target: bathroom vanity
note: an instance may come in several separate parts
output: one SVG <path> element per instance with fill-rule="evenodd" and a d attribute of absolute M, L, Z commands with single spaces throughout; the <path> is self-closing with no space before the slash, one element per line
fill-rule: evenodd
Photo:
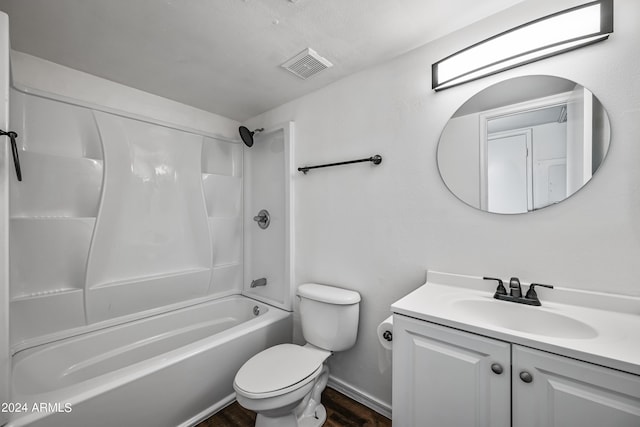
<path fill-rule="evenodd" d="M 430 272 L 425 285 L 393 304 L 394 321 L 393 344 L 393 425 L 403 427 L 413 426 L 560 427 L 635 427 L 640 426 L 640 299 L 559 288 L 539 291 L 542 307 L 534 307 L 493 299 L 495 284 L 476 277 Z"/>

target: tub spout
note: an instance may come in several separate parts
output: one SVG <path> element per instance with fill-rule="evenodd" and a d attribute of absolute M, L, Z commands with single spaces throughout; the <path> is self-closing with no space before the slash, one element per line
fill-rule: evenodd
<path fill-rule="evenodd" d="M 261 279 L 256 279 L 252 281 L 250 287 L 253 288 L 261 286 L 266 286 L 267 284 L 267 279 L 265 278 L 259 278 Z"/>

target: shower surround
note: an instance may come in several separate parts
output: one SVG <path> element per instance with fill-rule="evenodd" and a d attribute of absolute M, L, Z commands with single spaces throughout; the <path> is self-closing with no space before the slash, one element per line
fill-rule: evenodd
<path fill-rule="evenodd" d="M 23 182 L 12 181 L 10 185 L 10 224 L 11 342 L 17 349 L 34 339 L 48 341 L 87 326 L 209 296 L 240 293 L 242 289 L 242 145 L 12 90 L 10 101 L 10 125 L 19 135 L 20 156 L 25 176 Z"/>
<path fill-rule="evenodd" d="M 190 425 L 233 400 L 232 379 L 236 368 L 258 351 L 292 339 L 291 202 L 289 198 L 292 122 L 266 130 L 249 150 L 227 132 L 215 133 L 216 122 L 200 126 L 178 114 L 176 122 L 165 120 L 170 108 L 132 112 L 110 106 L 107 97 L 103 103 L 74 97 L 84 89 L 97 93 L 107 87 L 130 97 L 124 105 L 149 95 L 22 54 L 14 53 L 13 85 L 9 91 L 10 129 L 17 132 L 24 181 L 18 182 L 6 155 L 3 159 L 10 193 L 1 208 L 8 215 L 10 264 L 9 301 L 10 331 L 5 323 L 0 334 L 10 337 L 7 357 L 14 371 L 5 374 L 8 400 L 70 404 L 73 409 L 69 414 L 16 413 L 0 421 L 9 425 L 85 425 L 93 414 L 111 411 L 116 401 L 121 423 L 139 425 Z M 179 393 L 160 406 L 170 409 L 173 419 L 155 409 L 178 378 L 189 376 L 198 371 L 197 393 Z M 60 76 L 63 94 L 35 84 L 34 75 Z M 262 208 L 273 214 L 270 229 L 262 230 L 250 219 Z M 150 406 L 143 420 L 135 407 L 123 404 L 142 394 Z M 264 277 L 269 281 L 266 287 L 250 288 L 251 280 Z M 226 132 L 229 120 L 217 116 Z M 174 107 L 180 113 L 189 112 L 189 106 Z M 44 379 L 35 385 L 33 374 Z"/>

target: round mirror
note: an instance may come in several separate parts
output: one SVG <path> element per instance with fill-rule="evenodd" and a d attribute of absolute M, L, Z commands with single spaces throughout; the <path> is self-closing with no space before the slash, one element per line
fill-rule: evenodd
<path fill-rule="evenodd" d="M 488 87 L 472 97 L 459 108 L 444 128 L 437 149 L 438 167 L 443 180 L 451 192 L 468 205 L 489 212 L 505 214 L 524 213 L 543 208 L 568 198 L 588 182 L 601 164 L 608 150 L 610 139 L 610 126 L 607 114 L 600 102 L 588 89 L 567 79 L 550 76 L 525 76 L 507 80 Z"/>

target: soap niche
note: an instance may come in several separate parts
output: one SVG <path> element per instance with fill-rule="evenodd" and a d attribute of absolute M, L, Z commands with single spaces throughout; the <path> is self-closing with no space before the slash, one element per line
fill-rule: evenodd
<path fill-rule="evenodd" d="M 22 182 L 10 182 L 10 253 L 11 338 L 13 345 L 28 338 L 84 324 L 83 292 L 86 272 L 87 256 L 99 206 L 103 180 L 103 149 L 93 113 L 90 109 L 63 103 L 11 89 L 10 125 L 18 134 L 17 140 L 23 176 Z"/>

